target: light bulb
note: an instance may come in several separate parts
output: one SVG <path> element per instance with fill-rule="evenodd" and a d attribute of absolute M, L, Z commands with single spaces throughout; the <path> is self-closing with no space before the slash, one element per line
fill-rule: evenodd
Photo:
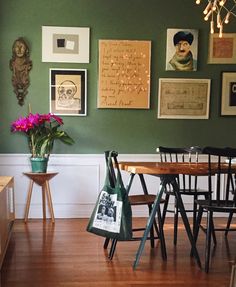
<path fill-rule="evenodd" d="M 208 21 L 210 14 L 211 16 L 212 10 L 210 10 L 206 16 L 204 18 L 205 21 Z"/>
<path fill-rule="evenodd" d="M 219 38 L 222 38 L 223 34 L 223 25 L 221 25 L 219 29 Z"/>
<path fill-rule="evenodd" d="M 205 14 L 206 15 L 211 7 L 211 2 L 209 2 L 205 9 L 204 8 L 203 14 Z"/>
<path fill-rule="evenodd" d="M 217 16 L 217 26 L 219 29 L 222 25 L 220 15 L 220 13 L 218 13 Z"/>
<path fill-rule="evenodd" d="M 213 6 L 212 9 L 214 11 L 216 11 L 217 7 L 217 0 L 214 0 Z"/>
<path fill-rule="evenodd" d="M 214 32 L 214 23 L 213 19 L 210 23 L 210 33 L 213 34 Z"/>
<path fill-rule="evenodd" d="M 221 0 L 219 3 L 220 6 L 223 6 L 225 4 L 226 0 Z"/>
<path fill-rule="evenodd" d="M 201 2 L 201 0 L 196 0 L 196 4 L 199 5 Z"/>
<path fill-rule="evenodd" d="M 229 18 L 231 13 L 229 11 L 226 15 L 224 22 L 226 24 L 230 23 L 229 22 Z"/>

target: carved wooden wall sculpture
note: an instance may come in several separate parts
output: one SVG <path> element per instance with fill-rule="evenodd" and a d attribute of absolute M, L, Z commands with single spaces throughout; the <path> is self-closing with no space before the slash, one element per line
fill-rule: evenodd
<path fill-rule="evenodd" d="M 12 58 L 10 61 L 10 68 L 12 71 L 12 84 L 14 88 L 14 91 L 17 97 L 19 106 L 20 105 L 24 105 L 24 99 L 28 92 L 27 90 L 29 86 L 30 82 L 29 77 L 29 72 L 32 68 L 32 62 L 29 57 L 29 49 L 25 41 L 22 37 L 21 37 L 14 41 L 12 48 Z"/>

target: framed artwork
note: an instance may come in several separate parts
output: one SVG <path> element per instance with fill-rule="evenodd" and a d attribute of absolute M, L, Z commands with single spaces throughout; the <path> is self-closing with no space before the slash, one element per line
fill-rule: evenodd
<path fill-rule="evenodd" d="M 210 79 L 193 79 L 159 78 L 158 104 L 158 118 L 163 119 L 209 119 L 210 88 Z"/>
<path fill-rule="evenodd" d="M 214 33 L 216 34 L 210 34 L 209 39 L 208 64 L 235 64 L 236 62 L 236 33 L 224 33 L 222 38 L 220 38 L 218 34 Z"/>
<path fill-rule="evenodd" d="M 198 30 L 194 29 L 167 29 L 167 36 L 166 59 L 166 71 L 197 71 L 198 49 Z"/>
<path fill-rule="evenodd" d="M 50 69 L 50 112 L 58 115 L 79 116 L 86 116 L 87 104 L 87 70 L 83 69 Z"/>
<path fill-rule="evenodd" d="M 98 95 L 98 108 L 129 109 L 149 109 L 150 103 L 150 75 L 151 53 L 151 41 L 121 40 L 99 40 L 99 72 Z"/>
<path fill-rule="evenodd" d="M 57 62 L 80 63 L 89 63 L 89 36 L 90 32 L 89 28 L 85 27 L 62 27 L 46 26 L 42 26 L 42 62 Z"/>
<path fill-rule="evenodd" d="M 221 115 L 236 115 L 236 72 L 223 72 L 222 75 L 222 85 L 221 104 Z"/>

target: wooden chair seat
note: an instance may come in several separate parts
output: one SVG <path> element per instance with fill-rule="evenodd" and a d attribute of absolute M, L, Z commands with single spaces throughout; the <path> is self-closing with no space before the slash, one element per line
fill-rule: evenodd
<path fill-rule="evenodd" d="M 156 195 L 151 194 L 145 195 L 146 194 L 142 195 L 130 195 L 129 198 L 130 204 L 134 206 L 137 205 L 149 205 L 153 204 L 156 198 Z M 162 198 L 161 203 L 163 203 L 166 201 L 163 199 Z"/>
<path fill-rule="evenodd" d="M 192 189 L 188 190 L 190 189 L 186 189 L 184 190 L 180 190 L 180 194 L 183 195 L 188 195 L 193 196 L 195 194 L 198 196 L 204 195 L 202 196 L 208 195 L 209 192 L 205 190 L 199 189 L 198 189 L 194 191 Z M 170 190 L 168 191 L 169 190 L 165 191 L 165 193 L 170 195 L 174 195 L 174 192 Z"/>

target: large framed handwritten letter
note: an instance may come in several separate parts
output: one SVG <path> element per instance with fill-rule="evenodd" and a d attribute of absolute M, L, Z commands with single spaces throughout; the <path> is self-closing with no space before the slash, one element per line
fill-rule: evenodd
<path fill-rule="evenodd" d="M 208 119 L 209 117 L 210 89 L 210 79 L 184 79 L 180 78 L 176 79 L 160 78 L 159 81 L 158 104 L 158 118 L 165 119 Z"/>
<path fill-rule="evenodd" d="M 222 38 L 220 38 L 218 34 L 214 33 L 216 34 L 210 34 L 209 43 L 208 63 L 211 64 L 235 64 L 236 62 L 236 33 L 224 33 Z"/>
<path fill-rule="evenodd" d="M 121 40 L 99 40 L 99 72 L 98 95 L 98 108 L 130 109 L 149 109 L 150 103 L 150 71 L 151 49 L 151 41 Z"/>

